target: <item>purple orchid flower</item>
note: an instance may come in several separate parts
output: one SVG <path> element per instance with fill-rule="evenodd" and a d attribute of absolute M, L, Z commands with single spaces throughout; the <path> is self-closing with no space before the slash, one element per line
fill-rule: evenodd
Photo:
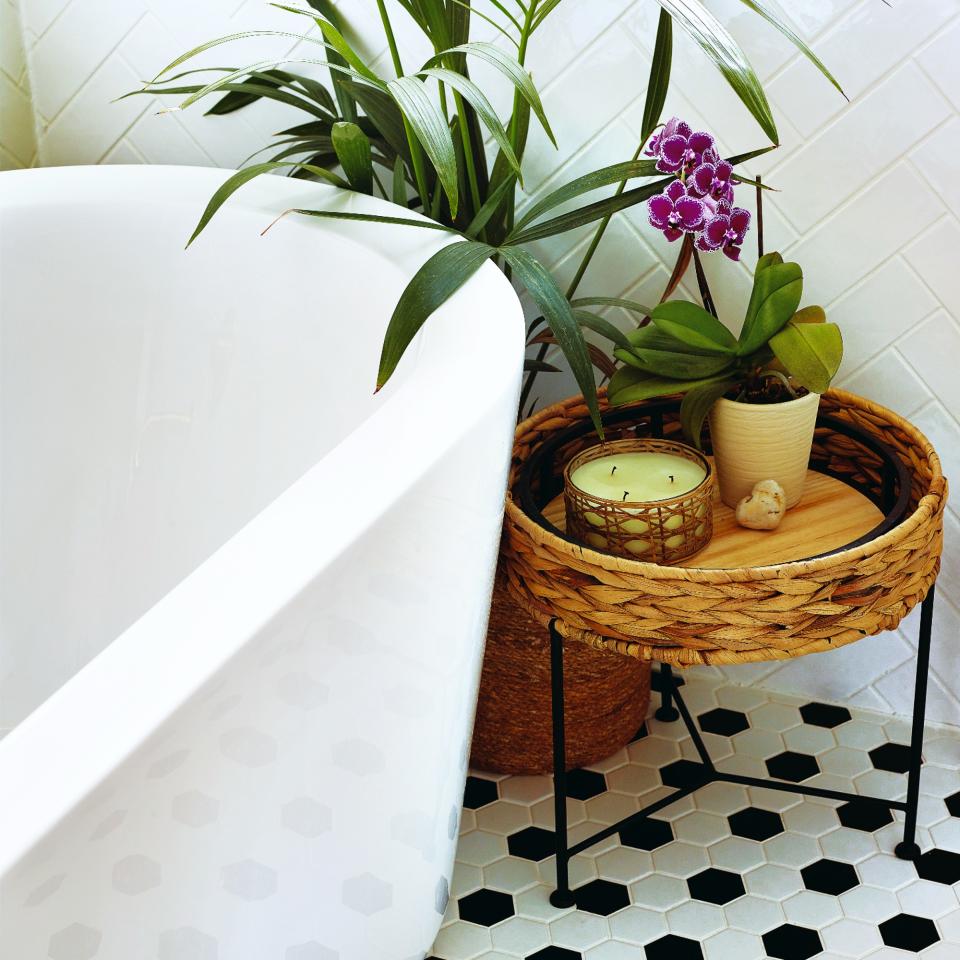
<path fill-rule="evenodd" d="M 695 233 L 703 227 L 706 209 L 702 200 L 688 195 L 686 189 L 680 180 L 673 180 L 664 192 L 653 197 L 648 202 L 648 211 L 650 224 L 663 232 L 668 241 L 674 241 L 685 233 Z"/>
<path fill-rule="evenodd" d="M 664 126 L 660 133 L 652 138 L 647 153 L 657 156 L 656 167 L 660 172 L 673 173 L 684 176 L 702 163 L 705 152 L 711 149 L 715 141 L 711 134 L 701 131 L 693 131 L 688 123 L 672 117 Z"/>
<path fill-rule="evenodd" d="M 701 234 L 696 241 L 698 249 L 706 251 L 722 250 L 727 257 L 735 261 L 739 260 L 741 246 L 751 220 L 751 213 L 744 208 L 733 207 L 724 199 L 718 203 L 716 213 L 706 221 Z"/>
<path fill-rule="evenodd" d="M 661 129 L 652 136 L 645 151 L 648 156 L 655 157 L 659 155 L 660 147 L 663 141 L 673 136 L 678 135 L 688 138 L 692 132 L 692 128 L 685 122 L 676 117 L 673 117 L 663 125 Z"/>
<path fill-rule="evenodd" d="M 689 192 L 694 196 L 715 201 L 711 206 L 722 201 L 732 205 L 734 194 L 734 182 L 732 178 L 733 167 L 729 162 L 720 159 L 715 149 L 711 148 L 703 154 L 703 162 L 695 168 L 686 181 Z"/>

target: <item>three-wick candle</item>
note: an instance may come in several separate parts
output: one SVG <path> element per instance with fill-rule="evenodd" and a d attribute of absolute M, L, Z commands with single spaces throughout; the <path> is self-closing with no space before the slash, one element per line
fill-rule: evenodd
<path fill-rule="evenodd" d="M 597 549 L 624 556 L 669 563 L 694 553 L 708 542 L 712 533 L 712 483 L 704 482 L 712 478 L 709 462 L 698 451 L 674 441 L 636 439 L 611 442 L 582 452 L 567 466 L 565 490 L 568 532 Z"/>

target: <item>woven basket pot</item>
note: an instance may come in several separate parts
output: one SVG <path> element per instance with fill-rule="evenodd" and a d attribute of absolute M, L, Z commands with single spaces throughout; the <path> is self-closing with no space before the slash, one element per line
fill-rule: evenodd
<path fill-rule="evenodd" d="M 553 771 L 552 750 L 550 656 L 549 632 L 525 611 L 507 589 L 507 579 L 501 563 L 495 582 L 472 744 L 471 767 L 487 771 L 514 774 L 545 774 Z M 568 646 L 564 659 L 566 752 L 568 769 L 585 766 L 609 757 L 631 740 L 645 719 L 650 698 L 650 665 L 578 644 Z"/>
<path fill-rule="evenodd" d="M 816 558 L 767 566 L 724 569 L 662 566 L 603 554 L 564 540 L 532 521 L 508 493 L 502 559 L 511 592 L 540 624 L 555 618 L 561 635 L 645 661 L 656 660 L 679 666 L 785 659 L 831 649 L 895 627 L 927 593 L 939 571 L 946 486 L 937 453 L 917 429 L 891 411 L 849 393 L 833 389 L 821 396 L 820 411 L 853 424 L 893 449 L 907 465 L 911 478 L 907 516 L 884 534 L 861 545 Z M 819 427 L 814 434 L 813 459 L 827 465 L 834 476 L 846 476 L 879 493 L 882 487 L 881 458 L 848 436 Z M 510 484 L 514 485 L 523 461 L 547 433 L 572 425 L 589 415 L 579 396 L 543 410 L 519 426 Z M 677 436 L 679 428 L 674 414 L 665 421 L 664 436 Z"/>

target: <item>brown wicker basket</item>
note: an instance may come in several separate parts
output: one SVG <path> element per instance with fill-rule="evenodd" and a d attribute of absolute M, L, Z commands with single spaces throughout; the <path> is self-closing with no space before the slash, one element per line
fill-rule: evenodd
<path fill-rule="evenodd" d="M 936 452 L 920 431 L 891 411 L 849 393 L 831 389 L 821 398 L 821 411 L 850 422 L 894 449 L 909 467 L 912 480 L 907 518 L 874 540 L 827 556 L 767 566 L 720 569 L 663 566 L 607 555 L 568 542 L 533 522 L 508 493 L 502 558 L 511 591 L 539 624 L 557 616 L 559 631 L 567 637 L 644 661 L 657 660 L 675 665 L 720 664 L 789 658 L 830 649 L 895 627 L 926 594 L 938 573 L 942 543 L 942 526 L 947 487 Z M 881 482 L 879 458 L 849 437 L 825 428 L 816 430 L 813 459 L 828 462 L 833 475 L 846 474 L 877 490 Z M 579 396 L 541 411 L 518 427 L 511 487 L 530 452 L 550 434 L 582 420 L 589 414 Z M 680 429 L 675 416 L 667 416 L 663 435 L 676 435 Z"/>
<path fill-rule="evenodd" d="M 514 774 L 543 774 L 553 772 L 552 748 L 549 633 L 523 609 L 509 591 L 501 563 L 495 584 L 472 743 L 471 766 L 485 771 Z M 625 659 L 611 652 L 574 644 L 565 659 L 565 717 L 568 769 L 591 765 L 611 755 L 630 741 L 643 723 L 650 701 L 650 663 Z"/>

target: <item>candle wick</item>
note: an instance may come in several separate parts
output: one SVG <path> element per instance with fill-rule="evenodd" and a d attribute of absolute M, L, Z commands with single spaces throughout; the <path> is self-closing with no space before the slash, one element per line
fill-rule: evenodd
<path fill-rule="evenodd" d="M 624 491 L 624 495 L 623 496 L 622 501 L 625 501 L 628 495 L 629 491 Z"/>
<path fill-rule="evenodd" d="M 674 475 L 669 475 L 670 482 L 673 483 L 674 481 Z"/>
<path fill-rule="evenodd" d="M 615 465 L 614 465 L 611 471 L 611 475 L 612 477 L 618 467 Z"/>

